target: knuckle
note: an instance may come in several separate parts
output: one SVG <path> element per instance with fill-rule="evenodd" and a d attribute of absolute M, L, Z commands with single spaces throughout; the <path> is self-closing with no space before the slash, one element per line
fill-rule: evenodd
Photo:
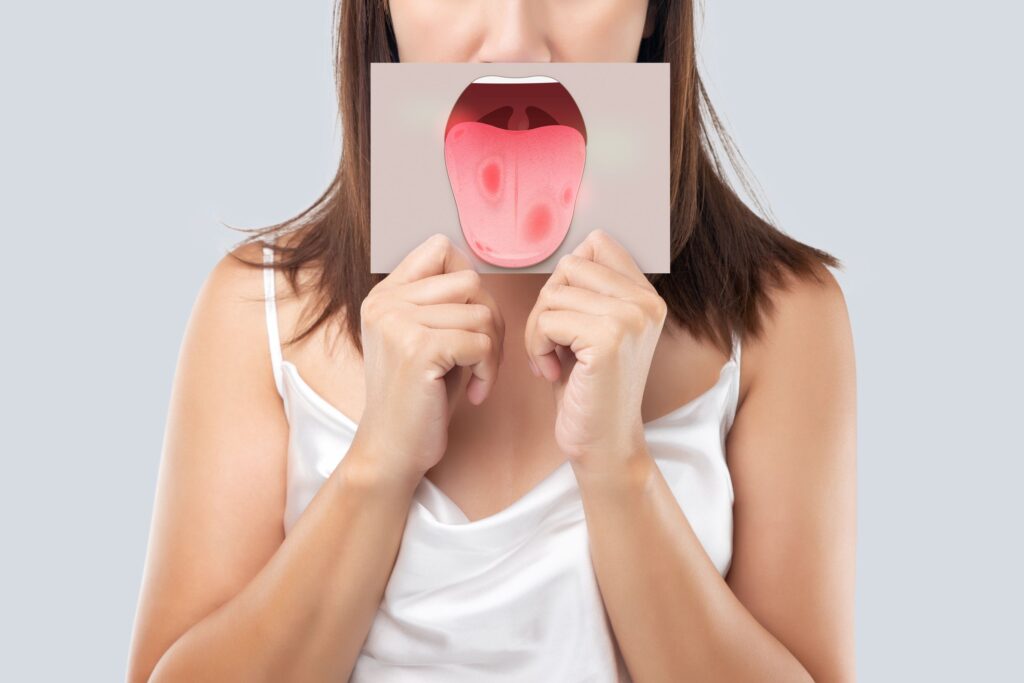
<path fill-rule="evenodd" d="M 372 294 L 363 299 L 360 306 L 360 318 L 365 321 L 370 321 L 374 320 L 379 311 L 379 301 L 377 296 Z"/>
<path fill-rule="evenodd" d="M 538 301 L 545 305 L 550 305 L 557 292 L 562 286 L 560 283 L 547 282 L 541 289 L 538 296 Z"/>
<path fill-rule="evenodd" d="M 424 328 L 418 326 L 403 331 L 394 342 L 396 351 L 401 358 L 407 360 L 418 357 L 428 345 L 429 341 L 429 332 Z"/>
<path fill-rule="evenodd" d="M 441 233 L 436 233 L 428 239 L 429 248 L 440 257 L 445 256 L 451 249 L 453 245 L 450 239 L 445 235 Z"/>
<path fill-rule="evenodd" d="M 385 336 L 393 336 L 399 333 L 403 326 L 395 309 L 390 309 L 376 311 L 374 315 L 369 321 L 374 328 L 379 328 Z"/>
<path fill-rule="evenodd" d="M 465 286 L 469 291 L 478 291 L 482 285 L 481 275 L 476 271 L 471 269 L 466 269 L 460 272 L 466 273 L 462 276 L 466 282 Z"/>
<path fill-rule="evenodd" d="M 494 347 L 494 341 L 490 335 L 481 333 L 476 335 L 480 350 L 485 355 L 489 355 Z"/>
<path fill-rule="evenodd" d="M 491 322 L 492 313 L 490 308 L 484 304 L 477 303 L 471 305 L 472 318 L 477 326 L 488 326 Z"/>
<path fill-rule="evenodd" d="M 550 310 L 547 310 L 540 312 L 536 319 L 536 327 L 542 334 L 547 332 L 549 328 L 550 317 L 549 316 Z"/>
<path fill-rule="evenodd" d="M 662 319 L 667 309 L 667 304 L 656 290 L 643 288 L 637 298 L 636 305 L 644 314 L 653 319 Z"/>
<path fill-rule="evenodd" d="M 641 332 L 644 328 L 647 320 L 647 316 L 643 308 L 638 305 L 631 305 L 627 307 L 627 312 L 624 319 L 624 327 L 626 331 L 633 333 Z"/>
<path fill-rule="evenodd" d="M 664 321 L 667 315 L 668 309 L 667 302 L 659 295 L 655 294 L 652 298 L 653 298 L 652 308 L 655 319 L 660 321 Z"/>
<path fill-rule="evenodd" d="M 628 329 L 629 323 L 625 321 L 622 317 L 610 316 L 603 316 L 598 324 L 600 325 L 603 335 L 608 339 L 616 343 L 624 340 L 628 333 Z"/>

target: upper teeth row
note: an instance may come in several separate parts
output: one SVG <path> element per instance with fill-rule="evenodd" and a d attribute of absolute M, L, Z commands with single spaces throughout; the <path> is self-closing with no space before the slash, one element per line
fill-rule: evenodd
<path fill-rule="evenodd" d="M 484 76 L 474 80 L 473 83 L 485 83 L 489 84 L 498 83 L 557 83 L 558 81 L 552 77 L 544 76 L 511 77 L 497 76 Z"/>

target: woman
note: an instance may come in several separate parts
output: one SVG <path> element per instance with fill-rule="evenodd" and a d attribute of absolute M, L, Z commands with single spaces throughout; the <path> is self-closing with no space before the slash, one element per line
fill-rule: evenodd
<path fill-rule="evenodd" d="M 718 128 L 695 68 L 693 7 L 689 0 L 608 0 L 599 3 L 505 2 L 469 6 L 444 0 L 351 0 L 340 5 L 337 59 L 344 145 L 337 179 L 315 205 L 292 221 L 259 231 L 214 268 L 196 302 L 179 357 L 129 669 L 130 680 L 605 681 L 852 681 L 854 677 L 855 379 L 852 338 L 842 291 L 826 266 L 839 267 L 835 257 L 789 238 L 757 216 L 729 189 L 709 143 Z M 664 61 L 672 63 L 672 273 L 647 276 L 600 225 L 548 275 L 477 275 L 464 252 L 439 235 L 422 242 L 387 277 L 368 273 L 368 72 L 373 61 L 593 62 Z"/>

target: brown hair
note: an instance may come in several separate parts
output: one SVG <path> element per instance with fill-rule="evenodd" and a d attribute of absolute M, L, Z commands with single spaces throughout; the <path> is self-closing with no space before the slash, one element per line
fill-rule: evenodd
<path fill-rule="evenodd" d="M 668 305 L 669 315 L 698 338 L 707 338 L 728 353 L 732 330 L 757 337 L 762 328 L 761 313 L 772 306 L 768 291 L 774 286 L 785 287 L 785 273 L 822 280 L 821 264 L 842 268 L 836 257 L 789 237 L 747 206 L 729 185 L 718 142 L 749 196 L 760 206 L 743 171 L 742 160 L 711 105 L 696 66 L 693 0 L 650 0 L 654 32 L 641 42 L 637 62 L 670 62 L 671 110 L 671 272 L 646 275 Z M 334 11 L 335 78 L 340 106 L 343 146 L 338 170 L 331 184 L 311 206 L 285 222 L 254 230 L 234 229 L 255 233 L 239 244 L 264 240 L 286 232 L 296 231 L 294 245 L 268 244 L 275 252 L 276 264 L 297 291 L 299 269 L 316 265 L 314 320 L 288 343 L 297 343 L 344 308 L 348 334 L 362 354 L 359 310 L 370 289 L 387 275 L 369 273 L 369 71 L 371 62 L 398 62 L 397 48 L 385 0 L 339 0 Z M 232 253 L 235 258 L 253 267 L 263 267 L 263 262 L 250 262 Z"/>

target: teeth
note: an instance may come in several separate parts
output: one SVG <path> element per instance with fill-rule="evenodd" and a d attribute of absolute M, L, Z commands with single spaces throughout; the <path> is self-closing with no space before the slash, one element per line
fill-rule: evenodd
<path fill-rule="evenodd" d="M 559 83 L 556 79 L 546 76 L 506 77 L 501 76 L 483 76 L 473 81 L 473 83 L 482 84 L 516 84 L 539 83 Z"/>

